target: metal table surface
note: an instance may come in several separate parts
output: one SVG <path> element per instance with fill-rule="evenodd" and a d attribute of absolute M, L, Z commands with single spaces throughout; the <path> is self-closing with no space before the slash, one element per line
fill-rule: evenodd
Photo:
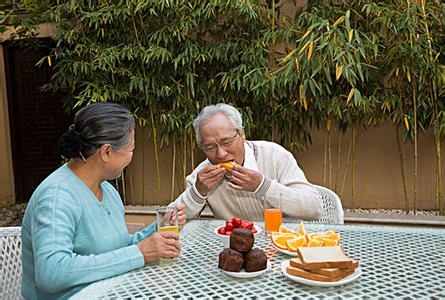
<path fill-rule="evenodd" d="M 292 258 L 277 251 L 272 245 L 270 239 L 259 233 L 254 246 L 264 250 L 272 264 L 272 269 L 258 277 L 250 279 L 231 278 L 218 269 L 218 255 L 223 249 L 222 243 L 212 231 L 225 222 L 220 220 L 207 221 L 197 220 L 188 223 L 181 232 L 182 253 L 179 259 L 166 263 L 152 263 L 140 269 L 91 284 L 76 294 L 70 299 L 129 299 L 154 297 L 159 298 L 203 298 L 226 297 L 241 298 L 248 297 L 271 298 L 285 298 L 294 297 L 315 298 L 326 297 L 349 298 L 377 297 L 394 298 L 423 298 L 427 297 L 445 298 L 445 229 L 390 227 L 384 226 L 306 224 L 308 232 L 334 230 L 341 234 L 341 243 L 347 255 L 359 260 L 362 274 L 356 281 L 340 287 L 316 287 L 304 285 L 287 279 L 280 271 L 280 262 Z M 287 226 L 298 230 L 298 224 L 287 224 Z M 261 227 L 263 223 L 255 223 Z"/>

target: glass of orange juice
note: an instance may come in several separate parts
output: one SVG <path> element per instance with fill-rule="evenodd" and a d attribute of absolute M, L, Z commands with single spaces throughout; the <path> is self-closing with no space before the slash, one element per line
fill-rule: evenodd
<path fill-rule="evenodd" d="M 282 196 L 280 193 L 280 197 L 277 199 L 264 199 L 263 203 L 264 205 L 264 218 L 265 234 L 269 233 L 273 231 L 279 231 L 280 226 L 282 223 Z"/>
<path fill-rule="evenodd" d="M 157 231 L 160 232 L 170 231 L 172 232 L 179 233 L 178 215 L 178 211 L 176 207 L 164 207 L 166 208 L 161 208 L 156 210 L 156 221 Z M 173 258 L 167 258 L 165 259 L 161 259 L 164 260 L 170 260 Z"/>

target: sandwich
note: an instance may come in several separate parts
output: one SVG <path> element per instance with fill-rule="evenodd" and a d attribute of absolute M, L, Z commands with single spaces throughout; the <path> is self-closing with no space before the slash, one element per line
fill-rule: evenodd
<path fill-rule="evenodd" d="M 359 264 L 358 261 L 346 256 L 341 246 L 332 246 L 328 247 L 297 247 L 299 258 L 294 258 L 290 260 L 290 265 L 286 268 L 286 272 L 291 275 L 322 282 L 333 282 L 338 281 L 354 273 Z"/>

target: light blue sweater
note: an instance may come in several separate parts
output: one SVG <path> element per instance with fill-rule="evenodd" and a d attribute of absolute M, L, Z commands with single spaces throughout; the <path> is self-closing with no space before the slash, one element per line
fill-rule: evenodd
<path fill-rule="evenodd" d="M 24 216 L 22 228 L 22 263 L 23 267 L 22 294 L 26 299 L 60 299 L 68 298 L 91 282 L 126 272 L 144 266 L 143 256 L 135 244 L 156 232 L 153 224 L 132 236 L 128 233 L 124 218 L 124 208 L 119 194 L 109 182 L 100 183 L 104 199 L 100 203 L 91 190 L 65 164 L 47 177 L 38 187 L 33 194 L 30 200 Z"/>

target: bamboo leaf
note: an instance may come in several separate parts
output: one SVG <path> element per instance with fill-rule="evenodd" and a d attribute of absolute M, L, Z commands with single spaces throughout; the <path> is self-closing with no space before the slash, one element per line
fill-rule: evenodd
<path fill-rule="evenodd" d="M 301 40 L 303 40 L 312 32 L 312 28 L 311 26 L 301 38 Z"/>
<path fill-rule="evenodd" d="M 293 55 L 294 55 L 294 54 L 296 51 L 296 49 L 293 50 L 288 54 L 285 56 L 283 60 L 286 61 Z"/>
<path fill-rule="evenodd" d="M 343 66 L 338 66 L 336 72 L 336 80 L 338 80 L 340 78 L 343 73 Z"/>
<path fill-rule="evenodd" d="M 352 28 L 349 32 L 349 38 L 348 36 L 349 40 L 349 44 L 350 43 L 352 42 L 353 34 L 354 30 Z"/>
<path fill-rule="evenodd" d="M 349 103 L 353 96 L 354 96 L 356 88 L 355 90 L 354 86 L 350 91 L 347 98 L 347 104 Z"/>
<path fill-rule="evenodd" d="M 345 17 L 346 16 L 340 16 L 335 22 L 332 26 L 335 27 L 340 24 L 340 23 L 344 21 Z"/>
<path fill-rule="evenodd" d="M 309 61 L 312 55 L 313 49 L 313 42 L 311 41 L 308 51 L 308 58 L 307 58 Z"/>
<path fill-rule="evenodd" d="M 307 41 L 309 42 L 305 42 L 307 43 L 300 49 L 299 54 L 302 53 L 311 42 L 312 41 Z"/>
<path fill-rule="evenodd" d="M 409 131 L 410 126 L 409 125 L 409 121 L 407 116 L 404 116 L 404 121 L 406 129 Z"/>

